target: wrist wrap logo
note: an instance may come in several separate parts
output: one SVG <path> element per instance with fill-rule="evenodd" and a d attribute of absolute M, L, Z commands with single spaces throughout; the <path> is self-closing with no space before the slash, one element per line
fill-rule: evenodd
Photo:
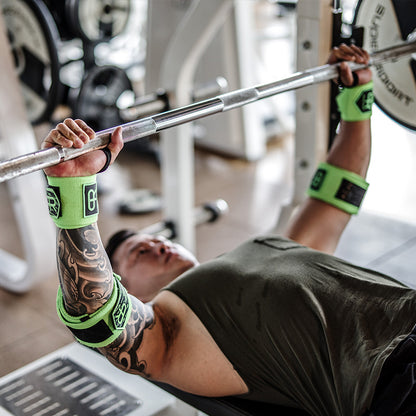
<path fill-rule="evenodd" d="M 98 214 L 99 210 L 98 206 L 97 183 L 93 183 L 95 184 L 83 185 L 83 190 L 84 218 L 87 217 Z"/>
<path fill-rule="evenodd" d="M 47 200 L 48 206 L 49 214 L 52 218 L 57 219 L 62 216 L 62 212 L 60 198 L 60 191 L 59 187 L 53 186 L 48 186 L 46 189 Z"/>
<path fill-rule="evenodd" d="M 362 92 L 356 101 L 356 104 L 362 113 L 370 112 L 372 109 L 372 105 L 374 102 L 374 95 L 372 89 L 365 91 Z"/>
<path fill-rule="evenodd" d="M 118 285 L 118 296 L 117 303 L 113 310 L 112 315 L 113 324 L 115 329 L 124 329 L 126 324 L 130 309 L 130 305 L 128 295 L 126 289 L 117 281 L 114 283 Z"/>
<path fill-rule="evenodd" d="M 310 185 L 310 188 L 316 191 L 318 191 L 321 187 L 325 178 L 327 171 L 321 168 L 319 168 L 315 173 Z"/>

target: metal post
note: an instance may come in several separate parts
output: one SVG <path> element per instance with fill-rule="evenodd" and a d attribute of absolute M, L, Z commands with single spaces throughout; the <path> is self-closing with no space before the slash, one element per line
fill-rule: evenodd
<path fill-rule="evenodd" d="M 288 221 L 294 208 L 305 198 L 305 192 L 317 163 L 323 159 L 327 153 L 329 134 L 330 88 L 329 84 L 315 84 L 296 91 L 296 113 L 295 148 L 293 182 L 293 194 L 291 204 L 283 207 L 274 232 L 282 232 Z M 324 0 L 299 0 L 297 4 L 297 70 L 301 71 L 318 65 L 328 58 L 332 43 L 332 9 L 331 2 Z"/>
<path fill-rule="evenodd" d="M 14 292 L 23 292 L 29 290 L 37 281 L 51 276 L 56 269 L 56 262 L 54 256 L 50 254 L 55 252 L 55 233 L 53 224 L 48 216 L 46 203 L 44 178 L 41 172 L 37 172 L 33 175 L 18 178 L 7 184 L 8 189 L 24 252 L 24 258 L 20 258 L 4 249 L 0 249 L 0 286 Z M 2 102 L 8 104 L 0 106 L 0 143 L 3 155 L 10 157 L 35 150 L 37 146 L 32 127 L 28 120 L 22 94 L 8 43 L 2 14 L 0 12 L 0 51 L 2 51 L 0 63 L 0 98 Z"/>
<path fill-rule="evenodd" d="M 208 1 L 194 0 L 181 24 L 176 31 L 164 56 L 160 77 L 160 85 L 173 85 L 173 96 L 176 100 L 175 106 L 185 106 L 192 102 L 191 94 L 195 80 L 195 71 L 202 55 L 219 29 L 223 24 L 232 4 L 231 0 L 215 0 Z M 194 145 L 192 124 L 188 123 L 173 129 L 166 130 L 161 136 L 162 164 L 162 192 L 164 200 L 164 216 L 173 220 L 176 227 L 178 241 L 190 250 L 195 252 L 195 229 L 192 219 L 194 203 Z"/>

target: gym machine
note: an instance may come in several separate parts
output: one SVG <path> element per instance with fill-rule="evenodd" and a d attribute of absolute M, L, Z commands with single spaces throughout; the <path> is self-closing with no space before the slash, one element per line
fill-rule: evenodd
<path fill-rule="evenodd" d="M 4 0 L 1 4 L 11 48 L 16 64 L 29 121 L 35 125 L 50 119 L 59 104 L 68 104 L 72 111 L 72 116 L 82 118 L 97 131 L 135 119 L 140 116 L 170 109 L 174 105 L 184 105 L 225 91 L 231 85 L 221 74 L 226 74 L 234 88 L 255 83 L 253 68 L 252 57 L 255 53 L 252 2 L 221 0 L 206 2 L 198 0 L 183 2 L 149 2 L 145 85 L 147 94 L 126 106 L 120 100 L 133 92 L 133 86 L 124 69 L 111 65 L 95 66 L 94 49 L 100 42 L 109 41 L 126 27 L 133 3 L 127 0 L 118 3 L 116 8 L 110 0 L 96 0 L 89 2 L 67 0 L 60 2 L 45 0 Z M 191 220 L 194 203 L 193 182 L 193 146 L 195 129 L 189 125 L 161 134 L 162 180 L 164 216 L 175 222 L 178 240 L 191 250 L 195 250 L 195 231 Z M 239 109 L 213 122 L 203 120 L 200 130 L 211 131 L 205 145 L 219 147 L 225 152 L 237 154 L 248 159 L 256 159 L 264 153 L 265 147 L 264 129 L 259 116 L 253 110 Z M 62 62 L 62 45 L 74 38 L 82 40 L 83 54 L 73 57 L 74 52 Z M 81 81 L 73 81 L 64 76 L 69 67 L 76 69 L 81 61 L 84 71 Z M 228 142 L 232 146 L 226 149 Z"/>
<path fill-rule="evenodd" d="M 12 205 L 24 254 L 24 259 L 6 250 L 0 250 L 0 284 L 3 288 L 15 292 L 23 292 L 28 290 L 45 276 L 51 276 L 56 269 L 55 261 L 51 259 L 51 254 L 55 248 L 55 231 L 47 216 L 46 211 L 47 207 L 43 190 L 45 185 L 41 172 L 37 172 L 33 175 L 20 178 L 7 184 L 7 188 Z M 25 105 L 23 101 L 12 57 L 9 53 L 3 53 L 0 62 L 0 92 L 3 103 L 0 107 L 0 154 L 3 158 L 29 151 L 35 151 L 37 147 L 35 136 L 31 125 L 27 118 Z M 8 42 L 2 17 L 0 13 L 0 51 L 8 51 Z"/>
<path fill-rule="evenodd" d="M 123 0 L 115 5 L 110 0 L 56 2 L 47 0 L 5 0 L 0 3 L 3 33 L 8 35 L 1 40 L 1 49 L 5 55 L 1 80 L 8 103 L 11 97 L 16 97 L 17 103 L 8 107 L 3 112 L 2 147 L 1 160 L 26 152 L 36 150 L 35 136 L 30 124 L 36 125 L 49 120 L 58 104 L 68 104 L 72 108 L 73 116 L 83 118 L 97 130 L 132 120 L 149 112 L 154 114 L 155 109 L 166 110 L 170 108 L 169 97 L 173 94 L 159 91 L 137 99 L 131 106 L 123 106 L 119 102 L 120 97 L 133 90 L 132 84 L 124 69 L 111 65 L 95 66 L 94 47 L 99 43 L 108 41 L 123 31 L 126 26 L 132 5 L 130 0 Z M 24 292 L 31 288 L 37 280 L 52 273 L 55 261 L 49 256 L 54 244 L 54 233 L 49 219 L 31 207 L 38 207 L 41 211 L 44 186 L 42 176 L 23 178 L 7 185 L 24 248 L 24 260 L 4 250 L 0 250 L 0 286 L 15 292 Z M 200 213 L 202 208 L 194 208 L 192 198 L 184 199 L 179 207 L 180 217 L 176 220 L 172 213 L 168 212 L 166 218 L 173 218 L 154 225 L 150 228 L 162 230 L 176 236 L 181 236 L 202 222 Z M 213 82 L 204 84 L 192 90 L 192 100 L 200 100 L 225 90 L 228 84 L 224 78 L 218 76 Z M 81 40 L 84 54 L 63 60 L 59 55 L 62 43 L 75 38 Z M 78 83 L 66 85 L 62 72 L 67 66 L 81 61 L 85 72 Z M 178 175 L 174 169 L 163 176 L 171 179 Z M 216 215 L 217 219 L 225 211 L 223 203 Z M 8 56 L 11 49 L 16 75 Z M 179 198 L 171 193 L 171 206 Z M 39 234 L 43 236 L 41 244 L 35 240 Z M 24 107 L 19 98 L 19 90 L 24 100 Z M 170 167 L 161 167 L 165 172 Z M 212 4 L 207 3 L 214 12 Z M 216 206 L 216 200 L 210 206 Z"/>

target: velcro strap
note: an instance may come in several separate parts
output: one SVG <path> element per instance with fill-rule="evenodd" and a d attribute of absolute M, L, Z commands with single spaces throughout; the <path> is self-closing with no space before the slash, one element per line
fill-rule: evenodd
<path fill-rule="evenodd" d="M 325 163 L 321 163 L 318 168 L 312 180 L 309 188 L 307 194 L 311 197 L 321 200 L 342 210 L 350 214 L 357 214 L 369 185 L 361 176 L 347 170 Z"/>
<path fill-rule="evenodd" d="M 79 316 L 73 316 L 68 314 L 64 306 L 62 292 L 60 287 L 58 288 L 57 299 L 57 309 L 58 315 L 61 320 L 71 331 L 79 342 L 90 347 L 103 347 L 109 344 L 118 338 L 126 326 L 131 313 L 131 301 L 126 289 L 122 286 L 119 275 L 114 274 L 115 277 L 114 282 L 113 291 L 109 299 L 104 305 L 91 315 L 86 314 Z"/>

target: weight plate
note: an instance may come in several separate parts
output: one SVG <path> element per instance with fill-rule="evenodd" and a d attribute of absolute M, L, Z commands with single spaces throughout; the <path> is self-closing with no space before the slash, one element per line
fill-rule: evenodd
<path fill-rule="evenodd" d="M 416 0 L 360 0 L 356 9 L 353 24 L 364 27 L 364 41 L 363 46 L 371 53 L 378 50 L 401 43 L 411 37 L 416 28 Z M 399 123 L 411 129 L 416 131 L 416 62 L 413 55 L 407 58 L 403 58 L 396 62 L 391 62 L 377 65 L 373 67 L 374 92 L 376 103 L 386 114 Z"/>
<path fill-rule="evenodd" d="M 107 41 L 121 33 L 126 26 L 130 15 L 130 0 L 66 0 L 66 8 L 69 21 L 76 33 L 85 40 L 93 42 Z"/>
<path fill-rule="evenodd" d="M 16 68 L 18 74 L 29 119 L 34 124 L 48 120 L 59 101 L 61 87 L 59 79 L 59 63 L 56 42 L 60 38 L 53 19 L 45 5 L 40 0 L 1 0 L 1 7 Z"/>
<path fill-rule="evenodd" d="M 72 29 L 72 26 L 70 26 L 66 15 L 65 1 L 61 0 L 57 1 L 58 0 L 42 0 L 47 7 L 54 19 L 56 25 L 59 31 L 61 39 L 65 41 L 72 40 L 75 36 Z"/>
<path fill-rule="evenodd" d="M 80 88 L 73 111 L 75 117 L 83 119 L 93 128 L 98 131 L 124 123 L 120 116 L 117 101 L 128 91 L 132 92 L 133 88 L 131 82 L 123 69 L 113 66 L 103 66 L 101 67 L 95 67 L 88 72 L 83 81 Z"/>

